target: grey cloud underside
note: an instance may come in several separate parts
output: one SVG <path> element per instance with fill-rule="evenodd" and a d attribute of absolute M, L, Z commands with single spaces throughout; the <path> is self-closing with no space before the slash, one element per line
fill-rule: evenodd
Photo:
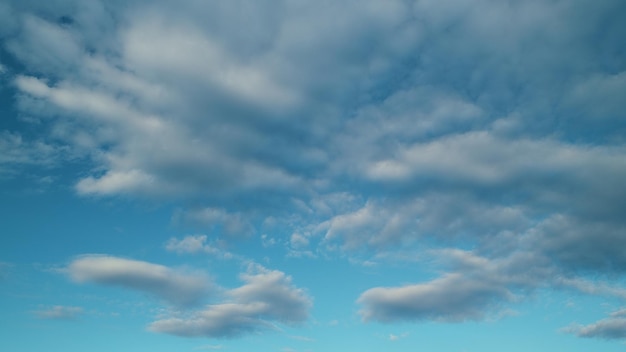
<path fill-rule="evenodd" d="M 66 269 L 69 276 L 77 282 L 89 282 L 103 285 L 114 286 L 138 291 L 153 295 L 179 306 L 192 306 L 200 303 L 205 300 L 210 292 L 211 285 L 207 277 L 203 274 L 194 274 L 179 272 L 161 265 L 140 261 L 132 260 L 109 256 L 95 255 L 86 255 L 73 260 Z"/>
<path fill-rule="evenodd" d="M 75 184 L 80 195 L 156 197 L 191 200 L 200 206 L 175 213 L 174 221 L 202 226 L 227 239 L 248 238 L 283 227 L 283 243 L 325 251 L 380 253 L 401 248 L 454 248 L 458 240 L 475 248 L 470 254 L 485 266 L 507 262 L 506 268 L 482 274 L 464 264 L 451 267 L 439 278 L 406 286 L 371 288 L 359 298 L 366 320 L 478 320 L 515 302 L 521 292 L 543 286 L 574 289 L 588 293 L 620 296 L 620 288 L 602 284 L 608 275 L 624 275 L 626 256 L 622 250 L 626 235 L 626 117 L 625 13 L 624 1 L 549 1 L 499 2 L 490 0 L 314 2 L 275 1 L 226 3 L 183 1 L 174 6 L 164 1 L 101 2 L 94 1 L 54 1 L 44 6 L 33 1 L 12 1 L 4 5 L 12 20 L 0 21 L 3 49 L 24 65 L 24 72 L 11 74 L 20 111 L 50 127 L 41 141 L 7 133 L 0 135 L 0 148 L 16 150 L 0 158 L 0 174 L 20 164 L 44 164 L 36 152 L 44 149 L 48 160 L 61 160 L 70 155 L 87 155 L 94 170 Z M 224 335 L 265 326 L 266 320 L 248 320 L 251 314 L 271 315 L 256 303 L 235 301 L 195 315 L 178 335 Z M 191 238 L 187 243 L 172 242 L 172 251 L 211 250 Z M 232 326 L 213 326 L 214 316 L 233 316 Z M 175 319 L 154 325 L 174 333 Z"/>
<path fill-rule="evenodd" d="M 280 271 L 267 269 L 257 264 L 249 264 L 246 272 L 239 276 L 245 285 L 232 289 L 224 289 L 210 283 L 205 275 L 197 273 L 193 274 L 182 272 L 157 264 L 102 255 L 86 255 L 73 260 L 64 271 L 76 282 L 87 282 L 143 292 L 162 299 L 172 304 L 167 316 L 162 316 L 147 327 L 150 331 L 186 337 L 239 337 L 246 334 L 260 331 L 276 329 L 276 324 L 297 325 L 307 321 L 312 304 L 312 300 L 304 290 L 293 285 L 291 277 Z M 216 251 L 205 243 L 206 236 L 190 237 L 180 240 L 172 239 L 166 245 L 166 249 L 185 253 Z M 57 306 L 49 309 L 35 312 L 37 316 L 43 319 L 73 319 L 82 313 L 82 308 Z M 203 308 L 198 308 L 199 304 L 209 300 L 219 298 L 221 302 L 208 305 Z"/>
<path fill-rule="evenodd" d="M 254 332 L 276 329 L 275 323 L 281 323 L 291 325 L 302 323 L 308 318 L 308 312 L 312 304 L 311 300 L 303 290 L 292 285 L 290 277 L 279 271 L 271 271 L 261 267 L 252 267 L 247 274 L 241 274 L 241 279 L 245 282 L 243 286 L 227 291 L 225 295 L 226 302 L 207 306 L 203 309 L 186 316 L 160 319 L 150 324 L 148 328 L 150 331 L 186 337 L 210 337 L 214 338 L 235 337 Z"/>
<path fill-rule="evenodd" d="M 624 310 L 620 310 L 612 313 L 606 318 L 589 325 L 584 326 L 578 325 L 571 326 L 563 329 L 566 332 L 573 333 L 580 337 L 591 338 L 613 339 L 620 340 L 626 339 L 626 315 Z"/>
<path fill-rule="evenodd" d="M 386 288 L 380 287 L 371 289 L 363 293 L 358 301 L 366 307 L 360 312 L 365 320 L 377 320 L 383 322 L 389 322 L 401 320 L 430 320 L 452 322 L 471 320 L 483 320 L 486 311 L 494 305 L 498 305 L 511 300 L 512 294 L 504 287 L 495 283 L 467 278 L 457 274 L 451 274 L 427 283 L 393 288 Z"/>

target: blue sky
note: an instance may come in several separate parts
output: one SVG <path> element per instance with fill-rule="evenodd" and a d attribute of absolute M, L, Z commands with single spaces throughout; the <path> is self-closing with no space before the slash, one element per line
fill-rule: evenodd
<path fill-rule="evenodd" d="M 0 7 L 0 350 L 22 352 L 49 349 L 64 351 L 383 351 L 622 351 L 626 340 L 626 65 L 626 3 L 618 0 L 533 0 L 516 2 L 488 0 L 280 1 L 7 0 Z"/>

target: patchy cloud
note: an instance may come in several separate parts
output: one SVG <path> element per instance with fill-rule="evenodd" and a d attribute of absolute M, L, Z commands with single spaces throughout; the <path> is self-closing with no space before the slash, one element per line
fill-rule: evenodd
<path fill-rule="evenodd" d="M 245 282 L 243 286 L 227 291 L 225 295 L 226 302 L 209 306 L 188 316 L 166 318 L 158 320 L 150 324 L 148 328 L 150 331 L 188 337 L 234 337 L 258 331 L 275 329 L 274 321 L 291 325 L 304 322 L 308 316 L 308 311 L 312 303 L 310 299 L 303 290 L 293 286 L 290 277 L 279 271 L 271 271 L 257 265 L 253 265 L 248 272 L 241 275 L 241 279 Z"/>
<path fill-rule="evenodd" d="M 64 306 L 54 306 L 47 309 L 39 310 L 33 312 L 39 319 L 56 320 L 74 320 L 84 313 L 84 309 L 82 307 Z"/>
<path fill-rule="evenodd" d="M 204 208 L 200 209 L 192 209 L 184 211 L 177 211 L 173 216 L 172 222 L 179 225 L 196 226 L 209 229 L 224 238 L 245 238 L 255 234 L 256 230 L 246 215 L 239 212 L 229 212 L 224 209 L 216 208 Z"/>
<path fill-rule="evenodd" d="M 20 134 L 4 131 L 0 131 L 0 177 L 8 177 L 15 176 L 21 168 L 28 165 L 33 166 L 50 167 L 57 166 L 63 157 L 67 157 L 68 149 L 61 146 L 51 144 L 41 141 L 32 141 L 24 139 Z"/>
<path fill-rule="evenodd" d="M 241 275 L 241 279 L 246 282 L 243 286 L 231 290 L 226 293 L 227 302 L 208 306 L 204 309 L 185 317 L 176 317 L 161 319 L 152 323 L 148 328 L 151 331 L 187 337 L 203 336 L 208 337 L 232 337 L 267 329 L 275 329 L 273 321 L 289 324 L 298 324 L 307 319 L 311 301 L 302 289 L 292 286 L 290 277 L 279 271 L 270 271 L 259 266 L 254 266 L 250 272 Z"/>
<path fill-rule="evenodd" d="M 391 322 L 401 320 L 431 320 L 449 322 L 456 322 L 468 320 L 482 320 L 486 310 L 513 299 L 513 294 L 500 284 L 483 280 L 463 277 L 459 274 L 450 274 L 427 283 L 400 287 L 388 288 L 381 287 L 369 289 L 360 296 L 358 302 L 366 307 L 360 312 L 365 321 L 376 320 L 383 322 Z"/>
<path fill-rule="evenodd" d="M 170 238 L 165 244 L 165 249 L 180 254 L 191 254 L 204 253 L 226 259 L 231 259 L 236 257 L 235 255 L 223 249 L 221 249 L 211 244 L 207 243 L 207 235 L 190 235 L 183 238 L 184 239 Z"/>
<path fill-rule="evenodd" d="M 589 338 L 596 338 L 613 340 L 616 339 L 626 339 L 626 312 L 623 310 L 612 313 L 609 317 L 589 325 L 583 326 L 579 325 L 575 325 L 565 328 L 564 331 L 575 334 L 580 337 Z"/>
<path fill-rule="evenodd" d="M 259 237 L 264 248 L 286 245 L 285 256 L 303 258 L 343 256 L 355 262 L 355 253 L 382 262 L 391 258 L 417 262 L 439 272 L 432 280 L 405 280 L 412 284 L 373 286 L 359 297 L 362 317 L 367 321 L 430 320 L 450 322 L 485 319 L 539 287 L 624 298 L 624 288 L 610 278 L 626 275 L 625 235 L 626 227 L 626 125 L 624 121 L 626 80 L 624 3 L 619 1 L 542 1 L 507 2 L 455 0 L 304 2 L 266 1 L 246 2 L 247 11 L 240 11 L 241 3 L 140 1 L 117 2 L 68 0 L 45 3 L 13 1 L 0 4 L 0 36 L 3 50 L 24 69 L 3 60 L 19 114 L 46 123 L 35 140 L 15 131 L 0 131 L 0 176 L 17 175 L 23 166 L 51 167 L 81 154 L 92 167 L 72 174 L 75 192 L 80 196 L 162 199 L 186 204 L 171 217 L 175 225 L 200 227 L 203 234 L 171 239 L 164 244 L 168 251 L 228 256 L 220 244 Z M 308 300 L 280 271 L 243 274 L 244 286 L 228 291 L 227 299 L 193 315 L 157 320 L 151 330 L 186 336 L 234 336 L 304 319 Z M 143 291 L 177 304 L 199 303 L 209 287 L 205 278 L 154 264 L 111 257 L 88 256 L 76 259 L 67 269 L 73 279 Z"/>
<path fill-rule="evenodd" d="M 66 268 L 68 274 L 75 282 L 89 282 L 103 285 L 120 287 L 150 294 L 163 299 L 173 304 L 186 306 L 198 304 L 206 299 L 211 287 L 207 277 L 202 274 L 195 274 L 182 272 L 157 264 L 103 255 L 85 255 L 72 261 Z"/>

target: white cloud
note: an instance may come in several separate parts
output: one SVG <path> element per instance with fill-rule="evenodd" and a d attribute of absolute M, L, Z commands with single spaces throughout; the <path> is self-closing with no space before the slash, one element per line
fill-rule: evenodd
<path fill-rule="evenodd" d="M 233 337 L 261 330 L 274 329 L 274 322 L 279 322 L 287 324 L 298 324 L 307 319 L 311 301 L 302 289 L 297 288 L 292 285 L 290 277 L 279 271 L 271 271 L 257 265 L 252 265 L 247 273 L 240 275 L 245 284 L 226 293 L 227 302 L 208 306 L 204 309 L 185 317 L 174 317 L 161 319 L 151 323 L 148 329 L 154 332 L 164 333 L 187 337 L 199 336 L 210 337 Z"/>
<path fill-rule="evenodd" d="M 205 245 L 207 237 L 206 235 L 197 235 L 195 236 L 187 236 L 181 240 L 173 238 L 167 241 L 165 248 L 169 251 L 173 251 L 179 253 L 197 253 L 202 252 L 207 250 Z"/>
<path fill-rule="evenodd" d="M 5 176 L 10 176 L 16 173 L 24 166 L 35 165 L 46 167 L 50 167 L 57 166 L 62 160 L 71 158 L 71 153 L 64 147 L 47 143 L 43 141 L 33 141 L 24 139 L 21 134 L 4 131 L 0 131 L 0 177 Z"/>
<path fill-rule="evenodd" d="M 290 238 L 290 244 L 292 248 L 298 249 L 306 247 L 309 245 L 309 241 L 306 237 L 302 235 L 297 233 L 293 233 Z"/>
<path fill-rule="evenodd" d="M 0 3 L 0 39 L 19 65 L 10 68 L 18 94 L 16 109 L 45 126 L 39 139 L 27 140 L 24 133 L 0 132 L 0 175 L 16 175 L 24 165 L 56 165 L 68 155 L 81 155 L 93 162 L 93 169 L 82 171 L 74 186 L 79 195 L 160 197 L 198 206 L 177 212 L 173 222 L 203 226 L 209 235 L 170 239 L 165 247 L 173 252 L 219 254 L 221 241 L 246 238 L 260 232 L 262 245 L 288 244 L 287 256 L 309 256 L 336 249 L 381 259 L 433 247 L 474 246 L 476 252 L 446 252 L 447 274 L 428 282 L 395 287 L 379 287 L 363 293 L 364 316 L 374 320 L 396 320 L 395 304 L 405 307 L 410 320 L 430 319 L 448 321 L 478 319 L 510 302 L 516 284 L 528 290 L 541 285 L 621 298 L 623 289 L 603 283 L 605 273 L 624 275 L 626 264 L 623 247 L 626 165 L 624 106 L 623 22 L 620 2 L 529 1 L 512 3 L 460 0 L 304 2 L 260 1 L 246 3 L 247 11 L 241 11 L 239 2 L 126 2 L 70 1 Z M 183 297 L 197 297 L 199 291 L 182 277 L 196 277 L 150 263 L 125 261 L 124 268 L 99 277 L 95 268 L 87 280 L 144 291 L 171 300 L 179 285 Z M 186 321 L 185 329 L 161 322 L 162 330 L 217 334 L 266 326 L 276 319 L 246 320 L 253 314 L 269 314 L 256 299 L 245 303 L 234 297 Z M 229 327 L 209 326 L 218 316 L 239 316 Z M 429 307 L 412 302 L 410 296 L 434 300 Z M 524 274 L 521 257 L 532 264 Z M 283 231 L 268 231 L 270 220 Z M 561 280 L 552 280 L 546 272 L 558 274 Z M 60 15 L 72 20 L 61 25 Z M 478 267 L 489 271 L 478 275 Z"/>
<path fill-rule="evenodd" d="M 464 277 L 464 275 L 455 273 L 446 275 L 442 277 L 426 283 L 392 288 L 383 287 L 373 288 L 366 291 L 359 297 L 358 302 L 365 307 L 360 313 L 365 321 L 375 320 L 385 322 L 392 322 L 402 320 L 431 320 L 449 322 L 459 322 L 469 320 L 483 320 L 487 311 L 497 308 L 504 302 L 513 300 L 514 295 L 499 282 L 492 282 L 487 279 Z"/>
<path fill-rule="evenodd" d="M 584 326 L 578 325 L 573 325 L 563 329 L 563 331 L 575 334 L 580 337 L 590 338 L 613 339 L 626 339 L 626 318 L 623 310 L 621 310 L 613 313 L 607 318 L 601 320 L 589 325 Z"/>
<path fill-rule="evenodd" d="M 101 255 L 86 255 L 73 260 L 67 267 L 67 273 L 75 282 L 91 282 L 103 285 L 115 286 L 147 293 L 158 297 L 175 304 L 184 306 L 197 304 L 204 300 L 210 291 L 210 285 L 207 277 L 202 274 L 180 272 L 161 265 L 146 262 Z"/>
<path fill-rule="evenodd" d="M 222 236 L 220 237 L 243 238 L 248 237 L 255 233 L 255 228 L 247 218 L 245 213 L 237 212 L 229 212 L 224 209 L 218 208 L 203 208 L 199 209 L 192 209 L 185 211 L 180 211 L 174 214 L 173 219 L 173 223 L 184 225 L 194 225 L 217 230 Z"/>
<path fill-rule="evenodd" d="M 14 36 L 7 44 L 8 50 L 11 52 L 23 62 L 31 67 L 35 68 L 36 72 L 42 72 L 48 74 L 60 73 L 61 74 L 67 74 L 80 63 L 81 56 L 83 55 L 83 49 L 79 40 L 75 34 L 61 27 L 37 17 L 29 14 L 23 15 L 17 18 L 21 18 L 21 26 L 18 39 Z"/>
<path fill-rule="evenodd" d="M 165 249 L 180 254 L 191 253 L 189 254 L 205 253 L 227 259 L 235 258 L 235 255 L 225 250 L 219 248 L 207 243 L 207 235 L 189 235 L 191 236 L 186 236 L 182 239 L 172 238 L 165 243 Z"/>

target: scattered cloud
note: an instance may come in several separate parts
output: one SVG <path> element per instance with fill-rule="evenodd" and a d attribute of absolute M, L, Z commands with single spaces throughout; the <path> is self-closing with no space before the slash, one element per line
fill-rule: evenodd
<path fill-rule="evenodd" d="M 296 249 L 307 247 L 309 244 L 309 240 L 304 236 L 300 234 L 296 233 L 295 233 L 291 235 L 290 242 L 291 247 L 295 248 Z"/>
<path fill-rule="evenodd" d="M 498 307 L 504 302 L 513 300 L 514 296 L 508 289 L 497 283 L 465 277 L 459 274 L 449 274 L 440 278 L 427 283 L 390 288 L 384 287 L 373 288 L 366 291 L 359 297 L 358 302 L 365 307 L 360 313 L 365 321 L 377 320 L 383 322 L 390 322 L 404 320 L 431 320 L 447 322 L 458 322 L 470 320 L 480 320 L 484 318 L 486 310 Z"/>
<path fill-rule="evenodd" d="M 0 177 L 5 177 L 15 175 L 22 167 L 32 165 L 47 167 L 52 167 L 57 165 L 64 158 L 69 157 L 67 148 L 51 144 L 41 141 L 33 141 L 24 139 L 22 135 L 6 131 L 0 131 Z"/>
<path fill-rule="evenodd" d="M 188 273 L 176 270 L 157 264 L 103 255 L 84 255 L 72 261 L 65 270 L 72 279 L 77 282 L 89 282 L 103 285 L 120 287 L 150 294 L 174 304 L 184 306 L 195 305 L 205 300 L 211 289 L 211 285 L 206 275 L 197 273 Z"/>
<path fill-rule="evenodd" d="M 193 253 L 206 252 L 209 248 L 205 245 L 207 237 L 206 235 L 196 235 L 194 236 L 187 236 L 181 240 L 179 240 L 176 238 L 172 238 L 168 240 L 165 246 L 166 250 L 175 252 L 180 253 Z"/>
<path fill-rule="evenodd" d="M 40 310 L 32 312 L 40 319 L 55 320 L 74 320 L 84 313 L 84 309 L 82 307 L 66 306 L 54 306 L 47 309 Z"/>
<path fill-rule="evenodd" d="M 239 212 L 230 213 L 223 209 L 213 208 L 203 208 L 184 211 L 179 211 L 173 215 L 173 221 L 175 224 L 188 225 L 195 225 L 210 229 L 222 237 L 229 238 L 243 238 L 251 236 L 255 233 L 255 229 L 245 215 Z"/>
<path fill-rule="evenodd" d="M 403 333 L 398 335 L 394 334 L 389 334 L 389 337 L 388 337 L 390 341 L 396 341 L 403 338 L 407 337 L 410 334 L 406 333 Z"/>
<path fill-rule="evenodd" d="M 301 323 L 307 319 L 309 309 L 312 302 L 303 290 L 293 286 L 290 277 L 279 271 L 271 271 L 258 265 L 251 265 L 248 271 L 240 276 L 245 285 L 225 292 L 226 302 L 218 304 L 209 305 L 204 309 L 187 316 L 179 316 L 161 319 L 153 322 L 147 327 L 150 331 L 186 337 L 210 337 L 214 338 L 229 337 L 235 337 L 258 331 L 276 329 L 274 322 L 278 322 L 292 325 Z"/>
<path fill-rule="evenodd" d="M 616 340 L 626 339 L 626 312 L 622 310 L 612 313 L 609 317 L 587 326 L 575 325 L 562 329 L 566 332 L 572 333 L 580 337 L 589 338 L 597 338 L 611 340 Z"/>
<path fill-rule="evenodd" d="M 236 257 L 235 255 L 225 250 L 219 248 L 207 243 L 207 235 L 190 235 L 183 238 L 184 239 L 170 238 L 165 244 L 165 249 L 180 254 L 192 254 L 203 253 L 212 255 L 226 259 L 231 259 Z"/>
<path fill-rule="evenodd" d="M 21 123 L 36 120 L 41 131 L 0 131 L 0 178 L 17 176 L 24 167 L 56 167 L 81 155 L 93 168 L 70 173 L 78 196 L 154 198 L 194 205 L 174 212 L 173 224 L 201 228 L 200 234 L 167 240 L 165 249 L 180 254 L 203 253 L 229 259 L 228 244 L 260 235 L 258 242 L 289 257 L 323 258 L 338 255 L 376 269 L 391 261 L 425 264 L 438 273 L 431 279 L 373 286 L 358 297 L 364 321 L 477 321 L 496 314 L 538 288 L 563 289 L 610 298 L 626 298 L 625 290 L 616 278 L 626 274 L 626 215 L 626 127 L 625 118 L 626 65 L 623 60 L 624 14 L 622 2 L 541 1 L 507 2 L 453 0 L 305 2 L 249 2 L 249 11 L 239 11 L 239 3 L 138 1 L 122 4 L 117 2 L 68 0 L 49 3 L 11 1 L 0 3 L 0 39 L 8 60 L 0 64 L 0 73 L 12 82 Z M 226 291 L 224 301 L 197 312 L 154 321 L 150 330 L 184 336 L 234 336 L 305 320 L 311 301 L 282 271 L 254 270 L 242 275 L 244 286 Z M 108 256 L 77 257 L 66 269 L 73 280 L 132 289 L 184 306 L 201 303 L 212 288 L 205 276 L 156 264 Z M 578 336 L 617 336 L 622 317 L 611 317 L 575 331 Z"/>

